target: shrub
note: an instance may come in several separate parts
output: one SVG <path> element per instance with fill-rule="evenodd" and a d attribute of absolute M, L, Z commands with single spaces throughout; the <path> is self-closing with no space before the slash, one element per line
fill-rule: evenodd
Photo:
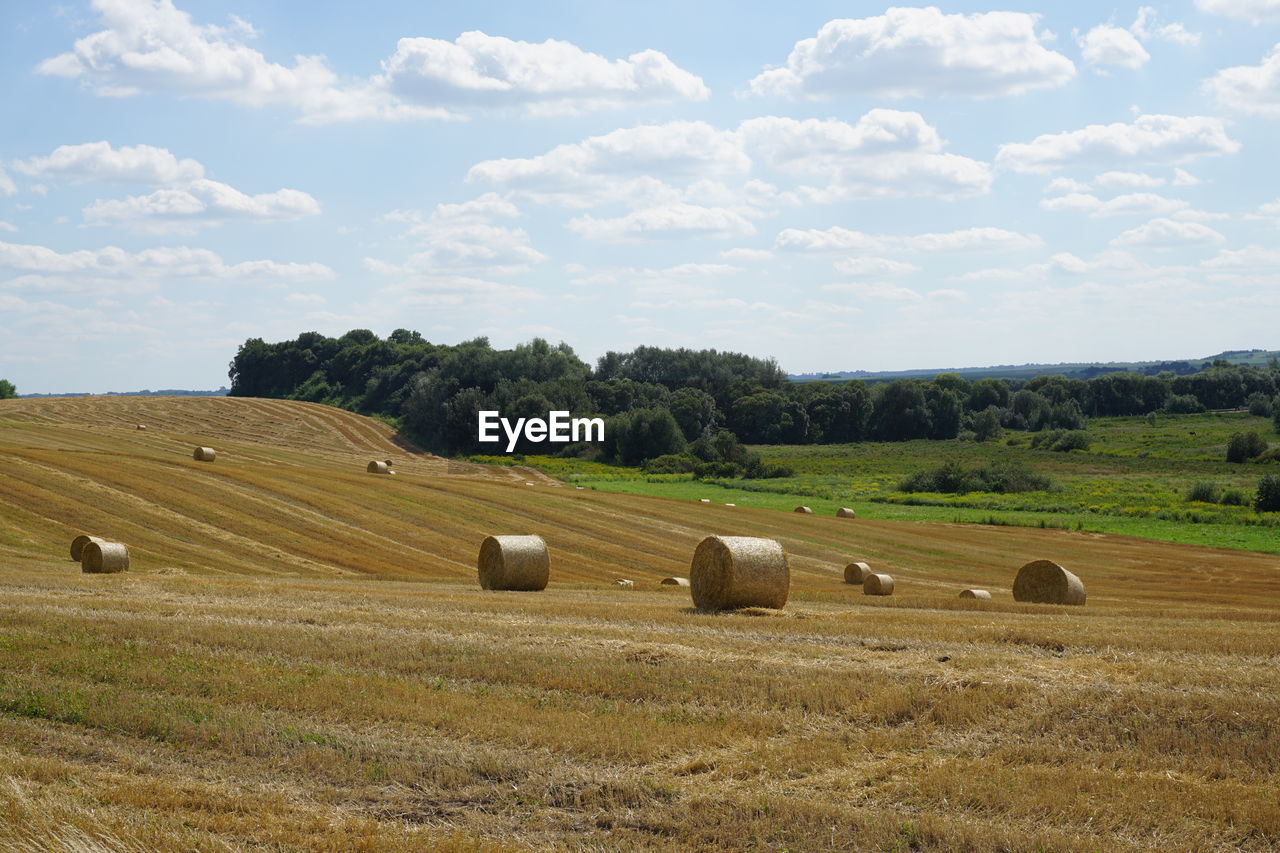
<path fill-rule="evenodd" d="M 934 469 L 915 472 L 898 483 L 898 490 L 904 492 L 934 492 L 952 494 L 962 494 L 974 491 L 1001 493 L 1016 493 L 1029 491 L 1050 490 L 1054 483 L 1048 478 L 1033 471 L 1020 463 L 1008 461 L 998 461 L 981 468 L 967 469 L 957 461 L 950 461 Z"/>
<path fill-rule="evenodd" d="M 994 406 L 990 406 L 976 415 L 973 419 L 972 429 L 974 436 L 972 440 L 979 442 L 999 439 L 1003 433 L 1000 421 L 1000 411 Z"/>
<path fill-rule="evenodd" d="M 1171 414 L 1193 414 L 1205 411 L 1205 407 L 1195 396 L 1188 394 L 1182 395 L 1170 395 L 1164 406 L 1164 412 Z"/>
<path fill-rule="evenodd" d="M 1246 399 L 1245 405 L 1249 413 L 1256 416 L 1267 417 L 1271 415 L 1272 407 L 1272 400 L 1265 394 L 1261 392 L 1255 392 Z"/>
<path fill-rule="evenodd" d="M 1250 502 L 1249 496 L 1244 491 L 1237 489 L 1227 489 L 1222 494 L 1218 501 L 1221 504 L 1227 506 L 1247 506 Z"/>
<path fill-rule="evenodd" d="M 1254 502 L 1254 508 L 1260 512 L 1280 512 L 1280 474 L 1268 474 L 1260 480 Z"/>
<path fill-rule="evenodd" d="M 1031 447 L 1041 449 L 1060 452 L 1067 452 L 1073 450 L 1088 450 L 1089 446 L 1087 435 L 1084 431 L 1056 429 L 1047 431 L 1031 436 Z"/>
<path fill-rule="evenodd" d="M 1248 432 L 1238 432 L 1231 435 L 1227 445 L 1226 461 L 1234 463 L 1241 463 L 1259 456 L 1267 450 L 1267 442 L 1255 431 Z"/>
<path fill-rule="evenodd" d="M 1208 482 L 1198 482 L 1189 489 L 1186 496 L 1186 500 L 1208 503 L 1217 503 L 1220 498 L 1220 491 L 1216 484 Z"/>
<path fill-rule="evenodd" d="M 693 471 L 696 461 L 693 457 L 687 454 L 665 454 L 649 460 L 644 463 L 642 467 L 643 472 L 647 474 L 670 474 L 689 473 Z"/>

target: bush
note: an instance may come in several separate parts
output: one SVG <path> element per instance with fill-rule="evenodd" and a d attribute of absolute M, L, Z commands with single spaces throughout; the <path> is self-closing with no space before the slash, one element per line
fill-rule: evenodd
<path fill-rule="evenodd" d="M 1269 474 L 1260 480 L 1254 502 L 1254 508 L 1259 512 L 1280 512 L 1280 474 Z"/>
<path fill-rule="evenodd" d="M 1245 405 L 1249 413 L 1256 416 L 1267 417 L 1271 415 L 1272 407 L 1272 400 L 1265 394 L 1261 392 L 1255 392 L 1246 399 Z"/>
<path fill-rule="evenodd" d="M 1031 447 L 1035 449 L 1041 449 L 1060 452 L 1067 452 L 1073 450 L 1088 450 L 1089 446 L 1087 435 L 1084 431 L 1056 429 L 1047 431 L 1031 436 Z"/>
<path fill-rule="evenodd" d="M 1192 414 L 1204 412 L 1206 407 L 1194 396 L 1189 394 L 1171 395 L 1167 400 L 1164 406 L 1164 412 L 1171 414 Z"/>
<path fill-rule="evenodd" d="M 973 441 L 982 442 L 999 439 L 1003 433 L 1000 421 L 1000 411 L 994 406 L 991 406 L 979 413 L 973 418 L 972 429 L 974 436 Z"/>
<path fill-rule="evenodd" d="M 1198 482 L 1189 489 L 1186 496 L 1186 501 L 1195 501 L 1207 503 L 1217 503 L 1220 498 L 1220 491 L 1216 484 L 1208 482 Z"/>
<path fill-rule="evenodd" d="M 1053 489 L 1053 483 L 1049 478 L 1039 474 L 1016 462 L 998 461 L 981 468 L 967 469 L 957 461 L 950 461 L 934 469 L 915 472 L 898 483 L 898 490 L 904 492 L 933 492 L 951 494 L 962 494 L 975 491 L 998 493 L 1015 493 Z"/>
<path fill-rule="evenodd" d="M 1249 496 L 1244 491 L 1237 489 L 1229 489 L 1224 491 L 1218 501 L 1221 504 L 1227 506 L 1247 506 L 1250 502 Z"/>
<path fill-rule="evenodd" d="M 1259 456 L 1267 450 L 1267 442 L 1255 431 L 1248 432 L 1238 432 L 1231 435 L 1227 445 L 1226 461 L 1234 463 L 1241 463 Z"/>
<path fill-rule="evenodd" d="M 697 459 L 687 454 L 665 454 L 646 461 L 642 466 L 643 472 L 647 474 L 670 474 L 691 473 L 694 469 Z"/>

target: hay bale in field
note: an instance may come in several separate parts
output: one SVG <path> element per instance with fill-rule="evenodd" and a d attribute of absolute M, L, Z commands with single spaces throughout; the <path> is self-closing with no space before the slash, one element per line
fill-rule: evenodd
<path fill-rule="evenodd" d="M 962 599 L 988 600 L 992 600 L 992 596 L 989 591 L 982 589 L 966 589 L 961 592 L 958 597 Z"/>
<path fill-rule="evenodd" d="M 88 544 L 92 542 L 102 543 L 108 540 L 97 537 L 82 534 L 73 539 L 70 546 L 70 556 L 73 561 L 80 562 L 82 558 L 83 548 Z"/>
<path fill-rule="evenodd" d="M 1013 587 L 1013 594 L 1016 601 L 1025 602 L 1070 605 L 1084 605 L 1086 600 L 1085 588 L 1080 578 L 1056 563 L 1048 560 L 1037 560 L 1025 564 L 1017 573 Z"/>
<path fill-rule="evenodd" d="M 736 503 L 725 503 L 724 505 L 728 507 L 736 507 Z"/>
<path fill-rule="evenodd" d="M 868 564 L 864 562 L 851 562 L 844 568 L 844 583 L 861 585 L 867 576 L 871 574 L 871 570 Z"/>
<path fill-rule="evenodd" d="M 210 447 L 199 446 L 194 449 L 193 456 L 194 460 L 210 462 L 215 461 L 216 457 L 216 450 Z"/>
<path fill-rule="evenodd" d="M 660 581 L 660 585 L 665 585 L 683 587 L 690 587 L 690 581 L 686 578 L 677 576 L 665 577 Z"/>
<path fill-rule="evenodd" d="M 868 573 L 864 579 L 863 584 L 863 589 L 864 595 L 868 595 L 885 596 L 892 595 L 894 590 L 894 580 L 889 574 L 875 573 Z"/>
<path fill-rule="evenodd" d="M 696 547 L 691 564 L 690 586 L 693 602 L 699 610 L 714 611 L 756 606 L 780 609 L 784 607 L 789 593 L 790 574 L 787 558 L 780 543 L 770 539 L 732 536 L 708 536 Z"/>
<path fill-rule="evenodd" d="M 806 514 L 812 514 L 813 512 L 811 508 L 807 506 L 798 506 L 793 510 L 795 513 Z"/>
<path fill-rule="evenodd" d="M 841 507 L 836 511 L 835 516 L 839 518 L 856 518 L 856 512 L 852 509 L 845 507 Z"/>
<path fill-rule="evenodd" d="M 536 591 L 545 589 L 549 579 L 549 557 L 546 544 L 539 535 L 502 535 L 486 537 L 481 546 L 478 559 L 479 580 L 483 589 L 498 590 Z"/>
<path fill-rule="evenodd" d="M 368 463 L 367 470 L 368 473 L 383 474 L 387 474 L 391 473 L 388 464 L 383 461 L 376 460 Z"/>
<path fill-rule="evenodd" d="M 86 573 L 114 573 L 126 571 L 129 567 L 130 561 L 127 547 L 120 543 L 101 541 L 91 541 L 84 546 L 81 559 L 82 571 Z"/>
<path fill-rule="evenodd" d="M 632 589 L 635 585 L 633 580 L 628 579 L 615 579 L 614 584 L 617 586 L 628 589 Z"/>
<path fill-rule="evenodd" d="M 710 499 L 704 498 L 698 500 L 701 503 L 711 503 Z"/>
<path fill-rule="evenodd" d="M 385 459 L 385 464 L 390 468 L 394 467 L 394 465 L 393 460 L 389 459 L 387 459 L 386 461 Z"/>
<path fill-rule="evenodd" d="M 141 424 L 137 424 L 136 426 L 136 430 L 146 430 L 149 428 L 145 425 Z"/>

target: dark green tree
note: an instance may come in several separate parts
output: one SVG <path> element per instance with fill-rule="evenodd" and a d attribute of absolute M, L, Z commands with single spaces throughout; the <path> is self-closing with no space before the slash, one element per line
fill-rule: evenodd
<path fill-rule="evenodd" d="M 16 388 L 11 382 L 6 379 L 0 379 L 0 399 L 7 399 L 18 397 Z"/>

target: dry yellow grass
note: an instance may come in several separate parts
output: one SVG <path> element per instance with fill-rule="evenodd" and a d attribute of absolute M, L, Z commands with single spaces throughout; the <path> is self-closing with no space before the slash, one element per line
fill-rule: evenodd
<path fill-rule="evenodd" d="M 585 849 L 1270 851 L 1280 842 L 1280 570 L 1274 557 L 1058 531 L 843 520 L 562 489 L 530 475 L 438 460 L 395 446 L 382 425 L 325 407 L 269 401 L 114 398 L 107 400 L 0 401 L 0 850 L 422 850 Z M 709 615 L 692 611 L 687 588 L 658 586 L 660 578 L 683 573 L 695 544 L 708 532 L 775 537 L 791 557 L 792 593 L 788 610 Z M 557 559 L 553 583 L 539 595 L 476 590 L 474 554 L 485 532 L 515 524 L 544 536 Z M 1088 578 L 1088 607 L 1016 604 L 1008 594 L 1017 566 L 1045 554 Z M 85 575 L 66 559 L 66 541 L 84 529 L 128 540 L 135 565 L 121 575 Z M 893 598 L 865 598 L 840 575 L 853 552 L 904 582 Z M 356 465 L 395 454 L 400 477 L 371 479 Z M 228 452 L 212 467 L 189 459 L 198 439 Z M 995 601 L 958 600 L 955 590 L 979 584 L 998 593 Z M 619 575 L 644 581 L 624 597 L 611 584 Z"/>

